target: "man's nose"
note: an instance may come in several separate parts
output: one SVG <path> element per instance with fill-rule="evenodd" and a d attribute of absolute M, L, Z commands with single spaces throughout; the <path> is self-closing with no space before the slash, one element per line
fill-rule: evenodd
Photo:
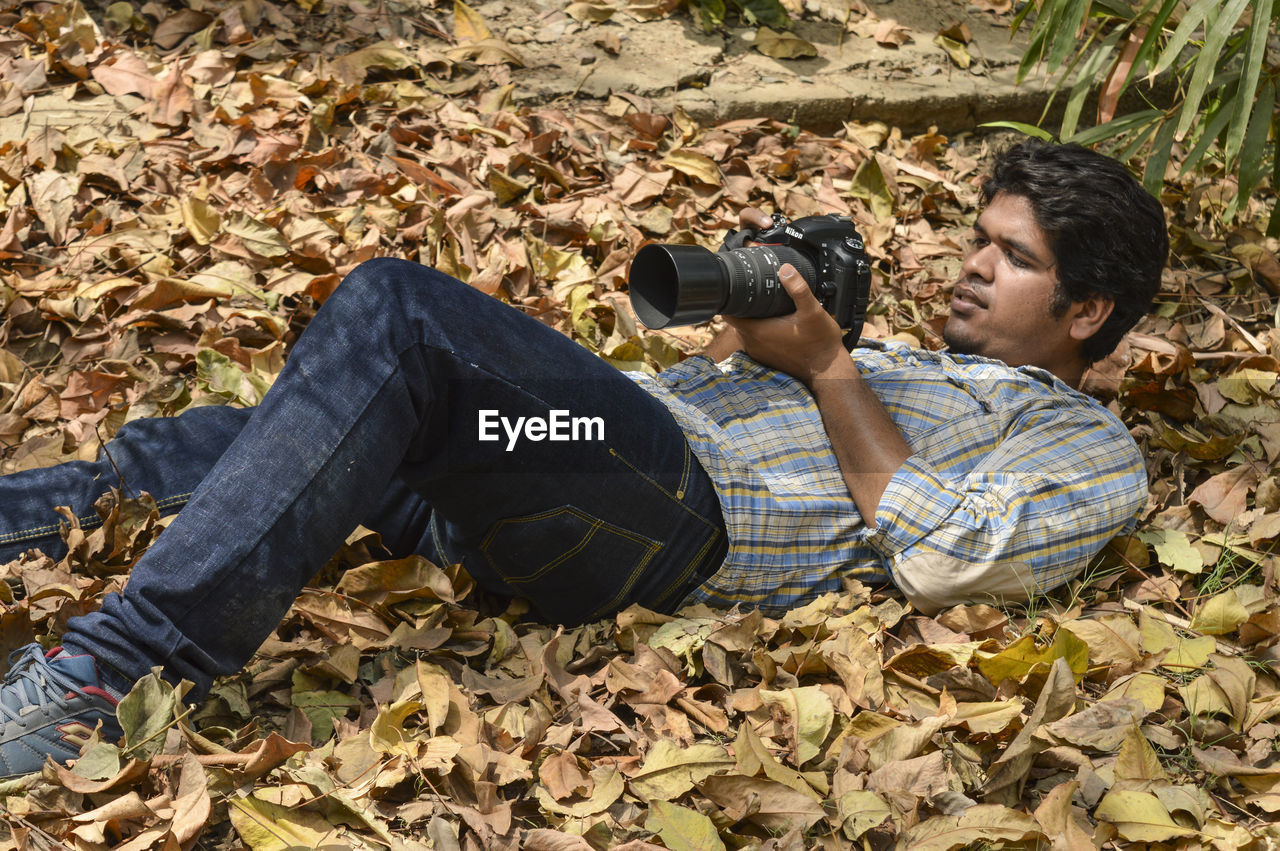
<path fill-rule="evenodd" d="M 989 282 L 993 278 L 995 262 L 998 251 L 992 243 L 982 246 L 971 246 L 969 251 L 962 263 L 962 271 L 965 276 L 975 276 Z"/>

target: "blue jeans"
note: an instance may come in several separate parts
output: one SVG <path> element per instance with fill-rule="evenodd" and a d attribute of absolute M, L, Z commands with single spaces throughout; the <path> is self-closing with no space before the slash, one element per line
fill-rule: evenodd
<path fill-rule="evenodd" d="M 82 515 L 119 472 L 128 491 L 149 490 L 161 505 L 187 504 L 134 568 L 122 595 L 108 595 L 99 612 L 69 620 L 63 646 L 95 655 L 109 683 L 126 686 L 160 664 L 170 678 L 189 678 L 203 695 L 214 676 L 239 670 L 283 616 L 300 590 L 359 522 L 383 533 L 394 552 L 421 552 L 446 563 L 461 560 L 482 588 L 527 598 L 542 618 L 574 623 L 606 615 L 635 602 L 669 611 L 719 565 L 727 547 L 715 490 L 667 409 L 619 372 L 551 328 L 435 270 L 404 261 L 381 258 L 359 266 L 325 303 L 297 344 L 275 386 L 253 412 L 198 409 L 175 419 L 131 423 L 106 448 L 111 461 L 69 464 L 0 478 L 0 558 L 48 541 L 54 505 L 69 504 Z"/>

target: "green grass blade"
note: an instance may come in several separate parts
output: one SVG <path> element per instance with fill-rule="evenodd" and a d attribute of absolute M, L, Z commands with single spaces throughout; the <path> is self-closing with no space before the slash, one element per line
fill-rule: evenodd
<path fill-rule="evenodd" d="M 1147 191 L 1159 199 L 1163 186 L 1163 179 L 1171 156 L 1174 140 L 1174 122 L 1166 119 L 1158 130 L 1152 143 L 1152 149 L 1144 171 L 1143 184 Z"/>
<path fill-rule="evenodd" d="M 1049 142 L 1054 140 L 1053 134 L 1048 131 L 1034 125 L 1013 121 L 996 121 L 979 124 L 979 127 L 988 128 L 998 128 L 1011 129 L 1044 141 Z"/>
<path fill-rule="evenodd" d="M 1156 51 L 1163 36 L 1165 24 L 1181 0 L 1164 0 L 1162 5 L 1148 25 L 1148 31 L 1135 57 L 1134 63 L 1123 86 L 1122 91 L 1141 73 L 1141 69 L 1154 65 L 1156 61 Z"/>
<path fill-rule="evenodd" d="M 1243 62 L 1242 71 L 1244 75 L 1238 88 L 1225 146 L 1226 167 L 1231 168 L 1241 150 L 1250 113 L 1255 108 L 1253 103 L 1263 62 L 1265 58 L 1266 47 L 1272 16 L 1273 0 L 1255 0 L 1253 11 L 1253 20 L 1247 35 L 1247 46 Z"/>
<path fill-rule="evenodd" d="M 1224 217 L 1230 222 L 1255 189 L 1262 177 L 1264 155 L 1276 97 L 1276 82 L 1269 78 L 1261 87 L 1249 126 L 1243 141 L 1243 147 L 1241 152 L 1238 190 L 1228 207 Z"/>
<path fill-rule="evenodd" d="M 1088 15 L 1091 0 L 1070 0 L 1063 10 L 1063 15 L 1056 27 L 1047 65 L 1050 71 L 1057 70 L 1079 40 L 1079 33 Z"/>
<path fill-rule="evenodd" d="M 1030 70 L 1038 64 L 1044 53 L 1044 46 L 1047 30 L 1040 27 L 1038 23 L 1032 32 L 1031 40 L 1020 62 L 1016 78 L 1017 84 L 1021 84 Z M 1027 8 L 1031 8 L 1029 3 Z"/>
<path fill-rule="evenodd" d="M 1069 137 L 1075 133 L 1080 113 L 1097 77 L 1104 67 L 1109 66 L 1117 42 L 1125 30 L 1117 28 L 1090 54 L 1088 59 L 1084 62 L 1076 76 L 1076 80 L 1069 95 L 1060 128 L 1060 137 Z"/>
<path fill-rule="evenodd" d="M 1184 135 L 1198 115 L 1200 102 L 1212 77 L 1224 60 L 1221 54 L 1235 24 L 1243 13 L 1250 0 L 1228 0 L 1221 13 L 1206 22 L 1206 36 L 1204 46 L 1196 60 L 1195 65 L 1178 121 L 1178 137 Z"/>
<path fill-rule="evenodd" d="M 1185 175 L 1197 167 L 1214 141 L 1221 135 L 1232 112 L 1220 101 L 1206 110 L 1204 127 L 1199 138 L 1184 160 L 1180 174 Z"/>
<path fill-rule="evenodd" d="M 1113 138 L 1145 124 L 1153 124 L 1165 114 L 1160 110 L 1156 109 L 1151 109 L 1131 114 L 1112 121 L 1080 132 L 1065 141 L 1073 142 L 1086 146 L 1090 146 L 1104 140 Z"/>
<path fill-rule="evenodd" d="M 1162 124 L 1160 120 L 1154 120 L 1140 130 L 1129 137 L 1128 144 L 1122 149 L 1109 152 L 1111 156 L 1119 161 L 1126 162 L 1132 157 L 1145 145 L 1147 141 Z"/>
<path fill-rule="evenodd" d="M 1272 212 L 1268 222 L 1266 234 L 1269 237 L 1280 238 L 1280 203 L 1273 203 Z M 1280 185 L 1280 156 L 1273 154 L 1273 160 L 1272 187 Z"/>
<path fill-rule="evenodd" d="M 1153 73 L 1157 75 L 1167 70 L 1177 59 L 1193 33 L 1204 20 L 1207 14 L 1219 0 L 1197 0 L 1183 16 L 1173 35 L 1164 49 Z"/>

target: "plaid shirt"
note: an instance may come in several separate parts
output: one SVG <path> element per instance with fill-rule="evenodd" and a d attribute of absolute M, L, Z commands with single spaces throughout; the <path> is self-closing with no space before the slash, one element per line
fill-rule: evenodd
<path fill-rule="evenodd" d="M 944 584 L 965 573 L 972 580 L 966 598 L 981 599 L 990 572 L 1021 576 L 1022 598 L 1060 585 L 1079 573 L 1109 539 L 1134 527 L 1136 512 L 1144 506 L 1148 487 L 1142 457 L 1121 422 L 1098 403 L 1038 368 L 1014 368 L 990 359 L 930 352 L 901 345 L 872 343 L 853 352 L 859 369 L 915 453 L 896 472 L 879 502 L 875 529 L 864 524 L 846 487 L 814 401 L 802 382 L 736 353 L 718 365 L 703 356 L 690 358 L 654 377 L 630 375 L 669 407 L 719 493 L 730 545 L 723 567 L 686 599 L 724 606 L 739 602 L 777 612 L 839 588 L 845 575 L 873 583 L 893 579 L 915 600 L 903 566 L 914 565 L 915 576 Z M 940 599 L 936 607 L 959 600 Z"/>

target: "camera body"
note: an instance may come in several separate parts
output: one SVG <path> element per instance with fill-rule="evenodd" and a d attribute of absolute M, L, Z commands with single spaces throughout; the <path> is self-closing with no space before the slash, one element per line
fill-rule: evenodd
<path fill-rule="evenodd" d="M 629 282 L 633 306 L 641 321 L 652 329 L 703 322 L 718 314 L 745 317 L 769 317 L 794 312 L 794 304 L 782 286 L 777 273 L 784 263 L 792 263 L 820 303 L 855 342 L 864 321 L 870 288 L 870 267 L 863 240 L 849 218 L 832 214 L 804 217 L 791 221 L 776 213 L 771 227 L 758 231 L 747 229 L 730 233 L 716 254 L 698 246 L 651 244 L 641 249 L 633 262 Z"/>
<path fill-rule="evenodd" d="M 719 251 L 732 253 L 761 247 L 790 249 L 801 255 L 813 271 L 809 274 L 791 258 L 774 251 L 773 256 L 784 262 L 792 262 L 805 280 L 819 302 L 843 329 L 860 329 L 864 321 L 870 287 L 870 267 L 862 238 L 848 217 L 833 214 L 809 216 L 789 221 L 782 214 L 774 213 L 772 227 L 758 232 L 747 229 L 729 233 Z M 773 279 L 780 288 L 775 269 Z M 762 281 L 762 285 L 767 288 L 770 282 Z"/>

